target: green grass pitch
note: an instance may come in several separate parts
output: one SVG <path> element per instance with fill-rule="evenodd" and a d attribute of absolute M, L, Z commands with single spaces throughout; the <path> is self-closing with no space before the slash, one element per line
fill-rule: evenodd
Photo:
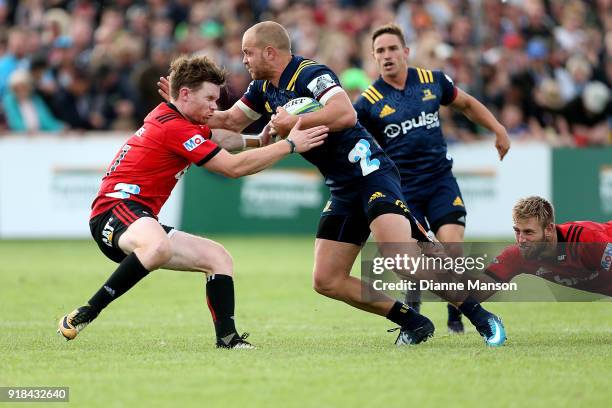
<path fill-rule="evenodd" d="M 249 331 L 257 350 L 218 350 L 213 347 L 214 333 L 204 296 L 204 279 L 202 274 L 156 271 L 112 305 L 73 342 L 65 342 L 55 334 L 58 317 L 85 302 L 115 268 L 90 241 L 0 241 L 0 386 L 70 386 L 70 405 L 93 407 L 135 406 L 262 407 L 507 406 L 572 406 L 609 407 L 612 396 L 612 304 L 608 302 L 590 303 L 543 303 L 489 304 L 489 309 L 501 315 L 506 325 L 509 339 L 505 347 L 488 350 L 474 330 L 460 337 L 446 335 L 444 304 L 426 303 L 423 310 L 437 324 L 436 336 L 426 344 L 408 348 L 394 347 L 395 334 L 385 333 L 393 325 L 384 319 L 358 311 L 317 294 L 311 289 L 312 245 L 311 238 L 281 237 L 217 237 L 233 254 L 236 266 L 237 316 L 238 330 Z"/>

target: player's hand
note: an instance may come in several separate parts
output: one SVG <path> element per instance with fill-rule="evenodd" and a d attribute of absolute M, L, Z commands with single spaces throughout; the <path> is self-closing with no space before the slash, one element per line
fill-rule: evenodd
<path fill-rule="evenodd" d="M 511 142 L 509 137 L 505 128 L 501 128 L 503 129 L 496 133 L 496 137 L 495 146 L 497 150 L 499 155 L 500 161 L 502 161 L 505 156 L 510 148 Z"/>
<path fill-rule="evenodd" d="M 423 255 L 434 258 L 445 258 L 449 256 L 443 244 L 438 241 L 436 242 L 419 242 L 419 247 L 421 248 Z"/>
<path fill-rule="evenodd" d="M 300 129 L 302 119 L 298 117 L 296 122 L 289 133 L 288 137 L 292 140 L 295 145 L 295 151 L 298 153 L 302 153 L 319 146 L 323 144 L 325 139 L 328 135 L 329 128 L 325 126 L 318 126 L 306 129 Z"/>
<path fill-rule="evenodd" d="M 278 107 L 275 114 L 272 117 L 270 122 L 271 122 L 277 133 L 279 136 L 283 137 L 287 136 L 298 121 L 298 117 L 294 115 L 289 114 L 284 108 Z"/>
<path fill-rule="evenodd" d="M 263 129 L 259 135 L 260 139 L 260 147 L 263 147 L 269 145 L 272 139 L 275 135 L 276 133 L 270 123 L 268 123 Z"/>
<path fill-rule="evenodd" d="M 158 92 L 163 99 L 167 102 L 170 102 L 169 91 L 169 82 L 168 77 L 160 77 L 159 81 L 157 83 L 158 88 Z"/>

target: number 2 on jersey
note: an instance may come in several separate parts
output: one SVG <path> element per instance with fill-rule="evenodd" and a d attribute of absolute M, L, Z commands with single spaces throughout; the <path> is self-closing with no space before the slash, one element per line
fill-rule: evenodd
<path fill-rule="evenodd" d="M 366 139 L 360 139 L 356 144 L 354 148 L 349 152 L 348 158 L 351 163 L 355 163 L 360 162 L 360 166 L 362 171 L 363 176 L 366 176 L 380 168 L 380 161 L 377 159 L 370 160 L 371 153 L 370 144 Z"/>

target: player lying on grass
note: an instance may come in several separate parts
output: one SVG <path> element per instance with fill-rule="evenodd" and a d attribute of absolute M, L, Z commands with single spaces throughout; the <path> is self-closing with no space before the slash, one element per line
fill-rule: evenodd
<path fill-rule="evenodd" d="M 207 276 L 206 291 L 207 301 L 214 322 L 218 348 L 252 348 L 238 333 L 234 323 L 234 307 L 233 264 L 231 256 L 222 245 L 214 241 L 182 232 L 160 223 L 156 217 L 177 182 L 193 163 L 214 172 L 233 178 L 255 173 L 264 169 L 294 151 L 302 153 L 322 144 L 327 135 L 327 126 L 317 126 L 301 131 L 299 122 L 292 128 L 288 138 L 260 149 L 234 154 L 229 153 L 222 147 L 242 145 L 245 137 L 235 132 L 217 129 L 212 131 L 206 124 L 216 110 L 221 86 L 225 83 L 225 73 L 206 57 L 180 58 L 173 61 L 170 70 L 171 103 L 162 103 L 147 115 L 142 126 L 122 147 L 108 168 L 98 194 L 93 203 L 90 223 L 91 233 L 103 253 L 119 265 L 115 271 L 86 304 L 61 318 L 58 331 L 68 340 L 74 339 L 106 306 L 126 292 L 152 271 L 161 268 L 182 271 L 204 272 Z M 265 129 L 262 138 L 268 137 Z"/>
<path fill-rule="evenodd" d="M 377 140 L 385 152 L 394 162 L 400 171 L 402 192 L 411 212 L 422 225 L 429 225 L 438 240 L 445 243 L 463 243 L 467 214 L 458 184 L 452 172 L 452 159 L 448 153 L 439 115 L 441 106 L 448 106 L 462 113 L 470 120 L 492 131 L 495 135 L 495 145 L 501 161 L 510 148 L 510 141 L 505 128 L 486 107 L 473 97 L 455 86 L 450 77 L 440 71 L 433 71 L 408 66 L 409 48 L 405 45 L 404 35 L 400 27 L 394 24 L 388 24 L 377 28 L 372 35 L 372 52 L 380 77 L 364 91 L 354 105 L 359 121 Z M 463 333 L 464 329 L 459 310 L 449 303 L 447 325 L 450 333 Z M 418 308 L 418 292 L 408 292 L 407 300 L 413 308 Z M 445 245 L 446 249 L 458 249 L 452 256 L 461 256 L 461 245 Z"/>
<path fill-rule="evenodd" d="M 546 199 L 536 196 L 520 199 L 515 205 L 512 212 L 516 244 L 505 249 L 487 269 L 481 282 L 508 282 L 514 277 L 520 274 L 531 274 L 561 285 L 589 292 L 612 296 L 612 221 L 601 223 L 586 221 L 579 221 L 554 224 L 554 211 L 552 206 Z M 477 296 L 484 300 L 496 292 L 478 292 Z"/>
<path fill-rule="evenodd" d="M 313 277 L 314 289 L 321 294 L 344 302 L 356 308 L 386 317 L 402 328 L 395 344 L 418 344 L 433 335 L 434 327 L 431 321 L 402 302 L 396 301 L 385 294 L 374 290 L 358 278 L 350 275 L 352 266 L 371 231 L 385 256 L 393 257 L 393 243 L 399 243 L 404 255 L 419 256 L 411 231 L 410 214 L 405 204 L 397 168 L 372 137 L 357 120 L 355 111 L 345 91 L 341 88 L 334 72 L 324 65 L 292 54 L 289 34 L 280 24 L 268 21 L 256 24 L 245 32 L 242 43 L 245 64 L 253 80 L 242 98 L 227 111 L 217 111 L 210 120 L 210 125 L 240 131 L 262 116 L 270 119 L 278 135 L 287 135 L 298 119 L 281 108 L 289 101 L 299 97 L 314 98 L 324 106 L 319 110 L 301 115 L 302 122 L 311 126 L 324 124 L 331 130 L 324 146 L 305 153 L 303 157 L 318 168 L 331 192 L 331 198 L 322 212 L 316 237 Z M 445 292 L 436 294 L 455 303 L 483 337 L 488 345 L 497 346 L 503 344 L 506 337 L 500 319 L 471 298 L 457 298 L 457 293 Z M 418 271 L 412 278 L 452 280 L 458 278 L 449 273 L 432 275 L 426 271 Z M 162 78 L 160 93 L 165 94 L 165 82 Z"/>

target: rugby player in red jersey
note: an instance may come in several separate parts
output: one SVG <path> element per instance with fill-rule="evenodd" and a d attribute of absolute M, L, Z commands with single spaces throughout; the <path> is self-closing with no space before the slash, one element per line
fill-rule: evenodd
<path fill-rule="evenodd" d="M 329 129 L 323 125 L 301 130 L 299 124 L 294 126 L 288 138 L 259 149 L 233 154 L 223 148 L 241 148 L 248 142 L 261 146 L 261 138 L 269 137 L 266 129 L 257 137 L 248 137 L 227 130 L 211 129 L 205 125 L 216 109 L 221 87 L 225 80 L 225 73 L 206 57 L 182 57 L 174 60 L 170 68 L 170 103 L 162 103 L 147 115 L 142 126 L 122 147 L 108 168 L 99 192 L 92 205 L 90 228 L 95 241 L 106 256 L 120 265 L 87 304 L 60 318 L 58 332 L 71 341 L 111 302 L 130 289 L 150 272 L 160 268 L 182 271 L 204 272 L 207 276 L 206 290 L 207 302 L 214 322 L 218 348 L 253 348 L 236 330 L 234 322 L 233 260 L 225 248 L 217 242 L 185 233 L 159 223 L 157 216 L 175 185 L 192 163 L 217 173 L 234 178 L 258 172 L 270 166 L 288 154 L 295 152 L 304 152 L 323 143 Z"/>
<path fill-rule="evenodd" d="M 589 221 L 578 221 L 559 224 L 554 224 L 554 211 L 552 206 L 546 199 L 536 196 L 520 199 L 513 208 L 514 230 L 517 244 L 505 249 L 486 270 L 487 277 L 495 282 L 509 282 L 513 277 L 523 273 L 535 275 L 561 285 L 612 297 L 612 221 L 601 223 Z M 481 292 L 482 297 L 490 297 L 495 292 Z"/>

